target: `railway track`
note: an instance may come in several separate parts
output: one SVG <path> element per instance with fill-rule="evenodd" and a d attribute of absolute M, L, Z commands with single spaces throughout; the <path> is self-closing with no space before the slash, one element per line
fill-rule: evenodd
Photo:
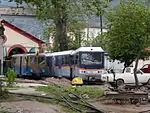
<path fill-rule="evenodd" d="M 21 96 L 34 98 L 37 99 L 42 99 L 51 100 L 56 102 L 63 106 L 64 106 L 76 112 L 77 113 L 107 113 L 103 110 L 97 109 L 96 107 L 92 105 L 87 101 L 81 97 L 79 96 L 78 95 L 78 91 L 77 94 L 75 94 L 72 92 L 68 90 L 63 88 L 63 87 L 58 85 L 54 83 L 52 84 L 51 82 L 51 85 L 53 85 L 59 90 L 57 91 L 61 91 L 59 93 L 55 92 L 55 93 L 51 95 L 52 94 L 43 95 L 27 94 L 19 93 L 15 93 L 9 92 L 10 94 L 17 95 Z M 50 83 L 45 82 L 46 85 L 47 83 L 47 85 Z M 44 82 L 44 80 L 43 80 L 39 82 Z"/>

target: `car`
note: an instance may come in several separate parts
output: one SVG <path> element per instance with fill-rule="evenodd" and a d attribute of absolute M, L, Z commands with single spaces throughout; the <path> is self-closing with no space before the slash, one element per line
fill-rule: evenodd
<path fill-rule="evenodd" d="M 150 64 L 146 64 L 140 69 L 145 73 L 150 73 Z"/>
<path fill-rule="evenodd" d="M 124 73 L 112 73 L 102 74 L 101 79 L 103 82 L 107 82 L 111 84 L 117 83 L 115 84 L 118 86 L 120 86 L 126 84 L 135 84 L 134 69 L 134 67 L 129 67 L 125 68 L 125 69 Z M 137 70 L 137 75 L 139 83 L 143 84 L 147 84 L 150 85 L 150 73 L 144 73 L 142 70 L 138 69 Z"/>

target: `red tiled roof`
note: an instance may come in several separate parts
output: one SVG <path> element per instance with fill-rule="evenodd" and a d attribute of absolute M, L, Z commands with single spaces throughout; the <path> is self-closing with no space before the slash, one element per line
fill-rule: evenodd
<path fill-rule="evenodd" d="M 28 33 L 20 28 L 19 28 L 16 26 L 4 20 L 1 20 L 1 23 L 5 24 L 3 25 L 6 26 L 13 30 L 26 37 L 39 44 L 40 45 L 43 43 L 47 43 L 45 41 L 41 40 L 29 33 Z"/>

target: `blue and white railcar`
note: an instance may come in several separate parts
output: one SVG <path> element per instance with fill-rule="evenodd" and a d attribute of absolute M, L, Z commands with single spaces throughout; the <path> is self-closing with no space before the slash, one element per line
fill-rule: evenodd
<path fill-rule="evenodd" d="M 100 47 L 80 47 L 80 48 L 72 52 L 72 61 L 73 59 L 72 64 L 72 76 L 75 77 L 79 76 L 82 77 L 83 80 L 88 81 L 92 81 L 101 80 L 101 74 L 104 73 L 104 50 Z"/>
<path fill-rule="evenodd" d="M 70 50 L 67 50 L 69 51 L 63 51 L 59 52 L 49 53 L 46 54 L 47 64 L 49 65 L 50 69 L 51 76 L 60 77 L 72 78 L 70 77 L 71 73 L 70 74 L 71 70 L 71 53 L 74 51 Z"/>
<path fill-rule="evenodd" d="M 12 67 L 17 74 L 17 75 L 21 77 L 24 76 L 49 76 L 49 67 L 48 67 L 46 62 L 46 58 L 44 54 L 38 54 L 40 55 L 34 54 L 16 54 L 18 55 L 13 55 L 12 58 Z"/>
<path fill-rule="evenodd" d="M 47 64 L 49 64 L 51 76 L 62 77 L 72 78 L 77 77 L 82 77 L 82 79 L 88 81 L 93 80 L 97 80 L 101 79 L 101 75 L 104 71 L 104 50 L 100 47 L 80 47 L 79 49 L 75 50 L 71 50 L 59 52 L 49 53 L 46 54 L 47 60 Z"/>

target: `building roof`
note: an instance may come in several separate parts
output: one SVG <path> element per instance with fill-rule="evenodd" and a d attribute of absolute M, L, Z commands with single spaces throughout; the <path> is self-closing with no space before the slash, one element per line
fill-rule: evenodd
<path fill-rule="evenodd" d="M 26 37 L 39 44 L 47 43 L 45 41 L 41 40 L 29 33 L 14 25 L 4 20 L 0 20 L 1 24 L 2 22 L 4 26 L 6 26 L 20 34 Z"/>

